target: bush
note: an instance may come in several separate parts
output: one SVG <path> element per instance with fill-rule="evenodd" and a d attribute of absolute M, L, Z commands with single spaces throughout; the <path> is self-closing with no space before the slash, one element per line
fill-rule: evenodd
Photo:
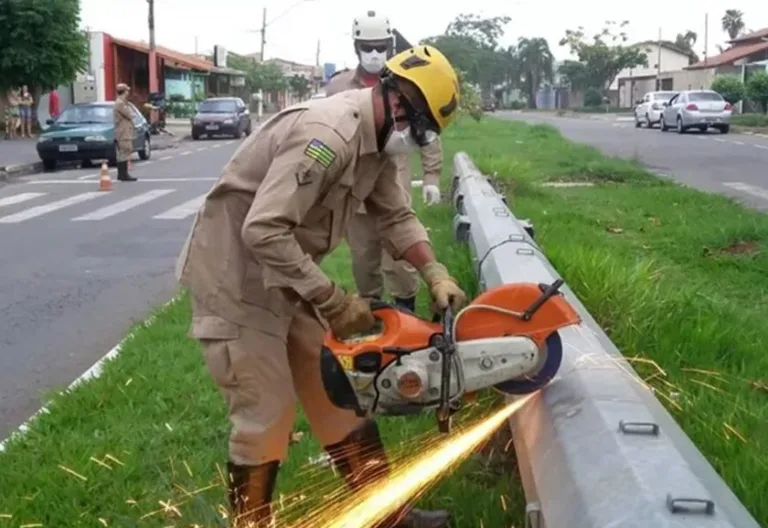
<path fill-rule="evenodd" d="M 593 88 L 589 88 L 585 93 L 584 98 L 584 107 L 597 107 L 601 105 L 603 100 L 601 93 L 597 89 Z"/>
<path fill-rule="evenodd" d="M 757 72 L 750 76 L 746 84 L 746 88 L 747 96 L 761 106 L 763 114 L 768 113 L 768 72 Z"/>
<path fill-rule="evenodd" d="M 717 92 L 729 103 L 733 105 L 744 99 L 746 91 L 745 85 L 738 77 L 730 75 L 726 75 L 722 76 L 718 76 L 711 85 L 711 89 Z"/>
<path fill-rule="evenodd" d="M 463 73 L 459 69 L 455 68 L 460 84 L 460 100 L 458 117 L 465 115 L 469 115 L 476 121 L 480 121 L 483 115 L 483 111 L 480 96 L 475 88 L 467 82 Z"/>

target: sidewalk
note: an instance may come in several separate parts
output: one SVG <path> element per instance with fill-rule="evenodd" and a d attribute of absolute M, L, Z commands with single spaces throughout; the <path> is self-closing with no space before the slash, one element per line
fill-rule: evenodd
<path fill-rule="evenodd" d="M 0 140 L 0 181 L 4 181 L 12 177 L 38 173 L 43 171 L 42 164 L 36 150 L 36 138 L 31 139 Z M 152 150 L 162 150 L 175 147 L 176 144 L 184 138 L 184 134 L 177 134 L 175 130 L 171 130 L 174 135 L 159 134 L 151 136 L 151 142 Z"/>

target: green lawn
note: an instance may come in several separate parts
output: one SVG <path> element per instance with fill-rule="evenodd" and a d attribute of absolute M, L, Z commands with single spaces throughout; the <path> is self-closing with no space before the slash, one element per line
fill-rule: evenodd
<path fill-rule="evenodd" d="M 461 122 L 445 135 L 445 190 L 454 151 L 467 150 L 482 171 L 496 175 L 509 192 L 509 204 L 518 216 L 533 219 L 537 238 L 552 262 L 625 355 L 656 361 L 666 375 L 660 376 L 642 362 L 636 365 L 690 436 L 762 525 L 768 523 L 768 502 L 762 500 L 768 487 L 768 324 L 768 257 L 765 250 L 768 222 L 764 215 L 744 209 L 723 197 L 704 194 L 656 179 L 632 162 L 606 159 L 593 149 L 568 143 L 552 128 L 486 118 L 483 123 Z M 208 378 L 195 343 L 185 337 L 190 312 L 185 299 L 158 314 L 155 324 L 140 329 L 100 379 L 76 390 L 33 424 L 31 432 L 0 455 L 0 528 L 41 522 L 44 526 L 215 526 L 222 517 L 217 511 L 225 502 L 220 473 L 226 458 L 227 424 L 221 399 Z M 516 477 L 495 472 L 514 465 L 509 456 L 499 459 L 506 441 L 501 437 L 476 459 L 469 460 L 420 501 L 421 506 L 451 506 L 458 517 L 455 527 L 522 527 L 523 502 Z M 291 459 L 278 482 L 286 521 L 322 503 L 322 495 L 338 485 L 329 470 L 307 467 L 309 458 L 320 453 L 302 419 L 296 429 L 304 434 L 291 450 Z M 422 210 L 418 188 L 415 202 L 434 239 L 438 255 L 473 295 L 475 284 L 466 250 L 451 242 L 452 210 L 446 205 Z M 413 447 L 435 440 L 434 417 L 380 420 L 392 458 L 398 461 L 419 451 Z M 344 284 L 351 285 L 345 247 L 325 262 L 325 269 Z M 594 187 L 554 189 L 540 185 L 549 180 L 592 182 Z M 461 413 L 460 422 L 482 415 L 493 402 L 485 400 Z M 162 511 L 170 499 L 182 516 Z"/>

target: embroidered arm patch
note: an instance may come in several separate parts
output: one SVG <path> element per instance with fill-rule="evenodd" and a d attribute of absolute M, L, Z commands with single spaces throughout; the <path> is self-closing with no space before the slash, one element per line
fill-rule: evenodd
<path fill-rule="evenodd" d="M 328 168 L 334 161 L 337 155 L 332 149 L 318 139 L 313 139 L 307 146 L 304 152 L 304 154 L 320 163 L 323 167 Z"/>

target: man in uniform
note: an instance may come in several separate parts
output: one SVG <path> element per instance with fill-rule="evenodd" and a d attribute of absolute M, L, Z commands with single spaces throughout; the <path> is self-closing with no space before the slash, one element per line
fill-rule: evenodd
<path fill-rule="evenodd" d="M 281 111 L 240 145 L 202 205 L 178 261 L 177 278 L 192 293 L 193 317 L 190 334 L 201 343 L 207 366 L 227 401 L 232 428 L 229 441 L 229 500 L 237 517 L 255 523 L 271 519 L 271 499 L 280 462 L 285 459 L 293 425 L 296 396 L 301 402 L 315 435 L 353 491 L 372 474 L 387 474 L 387 461 L 375 421 L 333 406 L 322 384 L 319 356 L 327 327 L 342 339 L 371 327 L 375 322 L 368 302 L 337 287 L 320 269 L 319 262 L 339 244 L 349 219 L 363 202 L 392 254 L 411 263 L 428 286 L 437 310 L 466 304 L 466 296 L 442 264 L 435 260 L 426 231 L 409 205 L 390 155 L 402 145 L 415 146 L 435 139 L 453 119 L 459 100 L 458 83 L 452 66 L 438 50 L 420 45 L 392 58 L 381 83 L 372 88 L 351 91 L 329 98 L 301 103 Z M 404 509 L 397 514 L 397 527 L 437 528 L 447 526 L 449 512 Z"/>
<path fill-rule="evenodd" d="M 384 281 L 396 304 L 415 312 L 415 300 L 420 284 L 418 272 L 404 260 L 394 260 L 384 248 L 382 238 L 376 227 L 375 218 L 368 214 L 363 205 L 351 219 L 346 234 L 346 238 L 350 246 L 353 264 L 352 269 L 358 291 L 363 298 L 381 300 Z M 375 85 L 386 60 L 393 53 L 394 41 L 389 19 L 372 10 L 353 20 L 353 36 L 355 51 L 359 59 L 357 69 L 341 71 L 330 79 L 325 91 L 328 97 L 342 91 L 369 87 Z M 442 150 L 439 138 L 435 141 L 420 148 L 423 173 L 423 200 L 428 205 L 440 202 L 439 182 L 442 165 Z M 409 151 L 393 155 L 400 181 L 405 188 L 410 205 L 412 176 Z"/>
<path fill-rule="evenodd" d="M 133 142 L 135 134 L 135 129 L 133 121 L 133 112 L 126 101 L 130 90 L 127 84 L 121 83 L 116 86 L 117 97 L 114 106 L 114 134 L 116 146 L 117 174 L 118 181 L 134 181 L 138 180 L 128 174 L 128 161 L 132 155 L 133 151 Z"/>

